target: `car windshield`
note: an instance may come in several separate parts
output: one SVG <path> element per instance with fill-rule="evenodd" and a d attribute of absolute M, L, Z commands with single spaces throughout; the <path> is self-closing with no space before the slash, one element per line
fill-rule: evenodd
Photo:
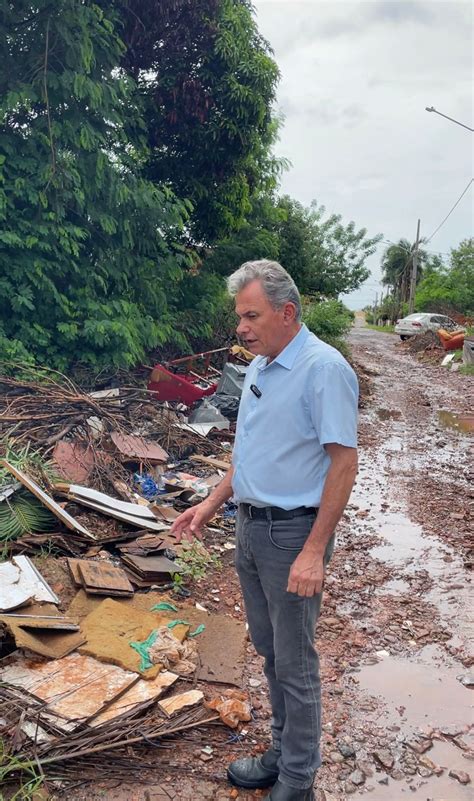
<path fill-rule="evenodd" d="M 428 315 L 422 314 L 411 314 L 404 318 L 406 320 L 419 320 L 423 319 Z"/>

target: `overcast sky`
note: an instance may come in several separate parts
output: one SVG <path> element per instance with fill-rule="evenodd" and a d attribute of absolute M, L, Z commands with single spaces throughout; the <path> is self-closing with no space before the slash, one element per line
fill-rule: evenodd
<path fill-rule="evenodd" d="M 421 218 L 421 235 L 428 238 L 459 197 L 473 174 L 472 133 L 424 109 L 430 105 L 474 128 L 472 98 L 472 55 L 473 33 L 471 3 L 452 1 L 375 0 L 346 2 L 311 0 L 254 0 L 260 32 L 270 41 L 281 73 L 277 104 L 285 119 L 276 153 L 288 157 L 293 165 L 283 177 L 282 190 L 306 205 L 315 199 L 324 204 L 329 212 L 340 212 L 345 220 L 367 228 L 370 235 L 382 233 L 387 240 L 415 239 L 417 219 Z M 474 184 L 427 248 L 446 253 L 472 232 Z M 379 288 L 380 260 L 385 245 L 381 244 L 369 263 L 372 275 L 359 291 L 343 299 L 354 310 L 372 302 Z"/>

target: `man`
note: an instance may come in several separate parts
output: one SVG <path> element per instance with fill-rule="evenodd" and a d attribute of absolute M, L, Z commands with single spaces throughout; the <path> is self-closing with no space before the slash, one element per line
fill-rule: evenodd
<path fill-rule="evenodd" d="M 274 787 L 265 798 L 271 801 L 312 801 L 314 776 L 320 763 L 321 700 L 318 656 L 314 646 L 314 631 L 320 609 L 325 568 L 334 548 L 334 531 L 348 500 L 357 471 L 356 432 L 358 387 L 354 372 L 339 352 L 321 341 L 301 323 L 301 300 L 292 278 L 278 263 L 265 260 L 245 263 L 228 280 L 228 289 L 235 299 L 239 321 L 237 333 L 256 357 L 248 369 L 240 403 L 232 467 L 208 499 L 184 512 L 172 526 L 178 536 L 197 535 L 224 502 L 233 496 L 239 504 L 236 531 L 236 566 L 241 583 L 252 642 L 264 659 L 272 710 L 272 746 L 259 758 L 238 759 L 229 766 L 228 775 L 232 783 L 245 788 Z"/>

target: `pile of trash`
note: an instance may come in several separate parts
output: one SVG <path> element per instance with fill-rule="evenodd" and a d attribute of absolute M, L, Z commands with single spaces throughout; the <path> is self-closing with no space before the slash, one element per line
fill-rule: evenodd
<path fill-rule="evenodd" d="M 436 352 L 440 354 L 443 352 L 443 348 L 440 339 L 435 331 L 429 330 L 425 332 L 411 337 L 406 341 L 405 346 L 409 351 L 410 353 L 431 352 Z"/>
<path fill-rule="evenodd" d="M 51 371 L 39 371 L 31 378 L 0 377 L 0 431 L 4 457 L 0 463 L 0 538 L 4 553 L 0 568 L 0 735 L 16 764 L 33 760 L 37 766 L 60 762 L 62 772 L 78 775 L 91 755 L 108 751 L 120 758 L 130 755 L 129 747 L 219 720 L 232 728 L 251 718 L 248 697 L 241 691 L 246 637 L 245 624 L 231 615 L 213 614 L 191 600 L 182 580 L 184 546 L 171 534 L 171 524 L 182 510 L 208 496 L 230 465 L 235 421 L 223 413 L 238 405 L 242 371 L 232 364 L 217 378 L 218 404 L 210 404 L 216 392 L 198 400 L 201 406 L 186 407 L 181 400 L 157 399 L 152 389 L 112 388 L 89 393 Z M 34 555 L 48 551 L 62 557 L 77 591 L 71 602 L 51 587 L 34 561 Z M 227 532 L 234 510 L 232 503 L 212 524 Z"/>

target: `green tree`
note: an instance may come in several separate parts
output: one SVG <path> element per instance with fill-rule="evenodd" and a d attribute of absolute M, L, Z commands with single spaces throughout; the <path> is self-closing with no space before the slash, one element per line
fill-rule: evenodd
<path fill-rule="evenodd" d="M 137 93 L 132 79 L 116 68 L 125 49 L 116 31 L 115 18 L 92 3 L 78 0 L 40 1 L 33 5 L 23 0 L 3 6 L 0 21 L 0 50 L 3 68 L 0 80 L 0 287 L 1 353 L 15 357 L 31 355 L 62 368 L 76 359 L 92 364 L 131 364 L 142 358 L 145 350 L 173 337 L 173 282 L 180 283 L 188 258 L 179 242 L 190 208 L 178 201 L 169 187 L 152 183 L 142 177 L 147 151 Z"/>
<path fill-rule="evenodd" d="M 403 303 L 408 302 L 410 291 L 410 286 L 413 263 L 414 244 L 412 244 L 406 239 L 402 238 L 396 243 L 389 245 L 383 254 L 381 263 L 382 275 L 382 283 L 391 288 L 392 297 L 394 301 L 394 308 L 399 309 Z M 417 284 L 421 280 L 426 263 L 428 259 L 426 252 L 419 248 L 418 251 Z M 397 316 L 398 310 L 394 315 Z"/>
<path fill-rule="evenodd" d="M 429 263 L 424 276 L 417 288 L 415 306 L 418 311 L 430 311 L 448 314 L 456 312 L 469 316 L 474 315 L 474 239 L 464 239 L 457 248 L 451 250 L 450 264 L 446 265 L 438 257 Z"/>
<path fill-rule="evenodd" d="M 121 59 L 122 68 L 134 78 L 144 102 L 147 136 L 151 157 L 146 167 L 146 176 L 159 184 L 165 181 L 180 196 L 192 201 L 193 209 L 187 228 L 193 242 L 210 245 L 244 225 L 251 210 L 251 199 L 264 181 L 274 185 L 279 163 L 268 156 L 275 135 L 276 121 L 271 114 L 279 74 L 268 44 L 259 33 L 250 2 L 244 0 L 115 0 L 114 5 L 120 15 L 122 36 L 126 47 Z M 105 8 L 110 6 L 110 0 L 99 0 Z"/>
<path fill-rule="evenodd" d="M 303 293 L 334 298 L 359 288 L 371 273 L 365 265 L 366 259 L 374 253 L 381 236 L 368 237 L 366 228 L 357 230 L 353 222 L 343 224 L 341 215 L 333 214 L 326 217 L 326 208 L 314 201 L 308 209 L 289 197 L 285 196 L 279 200 L 278 208 L 283 212 L 282 220 L 278 226 L 280 260 L 293 277 Z"/>

